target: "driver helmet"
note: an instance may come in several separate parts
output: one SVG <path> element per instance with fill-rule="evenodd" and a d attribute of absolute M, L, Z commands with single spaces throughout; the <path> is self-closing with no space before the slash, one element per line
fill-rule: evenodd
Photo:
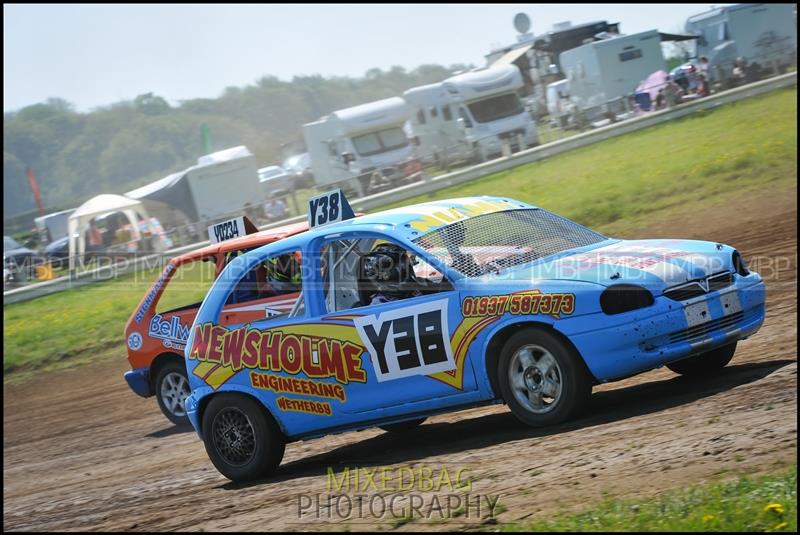
<path fill-rule="evenodd" d="M 405 249 L 397 245 L 385 243 L 377 246 L 362 258 L 363 275 L 372 285 L 375 291 L 392 297 L 401 297 L 407 294 L 410 290 L 407 283 L 414 282 L 413 265 L 412 260 Z"/>
<path fill-rule="evenodd" d="M 299 253 L 287 253 L 270 259 L 266 262 L 265 266 L 267 270 L 268 281 L 272 284 L 278 283 L 281 287 L 298 286 L 301 282 L 301 275 Z"/>

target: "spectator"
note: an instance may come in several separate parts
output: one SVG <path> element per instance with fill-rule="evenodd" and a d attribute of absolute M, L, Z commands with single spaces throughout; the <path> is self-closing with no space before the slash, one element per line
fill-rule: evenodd
<path fill-rule="evenodd" d="M 667 99 L 665 93 L 664 88 L 660 88 L 658 92 L 655 101 L 655 105 L 654 110 L 659 110 L 664 109 L 667 105 Z"/>
<path fill-rule="evenodd" d="M 710 95 L 710 91 L 707 79 L 703 74 L 698 74 L 698 81 L 697 94 L 702 97 L 708 96 Z"/>
<path fill-rule="evenodd" d="M 706 56 L 701 56 L 699 59 L 698 69 L 700 74 L 701 74 L 707 79 L 705 80 L 710 80 L 710 62 Z"/>
<path fill-rule="evenodd" d="M 732 83 L 735 87 L 744 83 L 747 69 L 747 62 L 742 56 L 736 59 L 732 73 Z"/>
<path fill-rule="evenodd" d="M 683 88 L 673 80 L 672 77 L 667 77 L 666 85 L 664 89 L 664 93 L 667 101 L 667 105 L 671 107 L 681 103 L 681 99 L 683 94 Z"/>
<path fill-rule="evenodd" d="M 102 247 L 103 243 L 103 236 L 100 230 L 93 219 L 89 224 L 89 228 L 87 232 L 87 250 L 98 250 Z"/>
<path fill-rule="evenodd" d="M 757 81 L 761 79 L 761 65 L 754 61 L 748 65 L 745 69 L 745 83 L 751 83 Z"/>
<path fill-rule="evenodd" d="M 688 83 L 687 92 L 696 92 L 699 81 L 698 78 L 698 69 L 692 64 L 688 65 L 687 77 Z"/>

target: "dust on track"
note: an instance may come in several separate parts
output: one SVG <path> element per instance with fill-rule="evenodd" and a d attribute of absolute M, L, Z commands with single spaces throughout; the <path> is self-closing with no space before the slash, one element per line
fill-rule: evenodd
<path fill-rule="evenodd" d="M 152 398 L 145 400 L 130 393 L 121 376 L 128 368 L 124 356 L 65 371 L 42 373 L 22 384 L 4 386 L 4 530 L 247 530 L 392 528 L 387 520 L 318 521 L 311 517 L 298 518 L 298 495 L 325 493 L 327 467 L 400 465 L 465 468 L 473 478 L 472 493 L 498 495 L 506 511 L 499 515 L 499 522 L 532 521 L 557 511 L 580 508 L 607 495 L 645 498 L 666 490 L 741 473 L 769 472 L 797 461 L 796 200 L 791 196 L 767 194 L 685 219 L 652 222 L 631 237 L 682 237 L 721 241 L 736 246 L 768 282 L 767 319 L 760 332 L 740 344 L 733 362 L 717 377 L 705 381 L 689 380 L 662 369 L 596 388 L 588 414 L 576 421 L 546 429 L 530 429 L 517 422 L 502 404 L 434 417 L 410 435 L 392 435 L 379 430 L 346 433 L 288 445 L 283 464 L 275 477 L 249 485 L 233 485 L 215 471 L 195 433 L 175 428 L 164 419 Z M 397 529 L 475 528 L 482 521 L 461 518 L 444 525 L 415 520 Z"/>

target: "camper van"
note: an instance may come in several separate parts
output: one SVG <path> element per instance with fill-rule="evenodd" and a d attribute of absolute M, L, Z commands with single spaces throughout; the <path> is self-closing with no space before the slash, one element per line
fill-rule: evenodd
<path fill-rule="evenodd" d="M 690 17 L 686 24 L 686 32 L 698 36 L 693 56 L 697 58 L 704 56 L 710 60 L 712 78 L 723 83 L 731 78 L 736 59 L 741 57 L 750 64 L 757 63 L 763 70 L 782 72 L 789 66 L 796 64 L 797 40 L 796 24 L 794 14 L 795 4 L 740 4 L 715 9 Z"/>
<path fill-rule="evenodd" d="M 563 52 L 560 56 L 560 64 L 569 81 L 570 95 L 572 100 L 588 121 L 594 121 L 604 117 L 613 118 L 625 110 L 624 98 L 633 93 L 640 81 L 645 79 L 655 71 L 667 69 L 661 46 L 661 39 L 658 30 L 651 30 L 631 35 L 618 36 L 585 44 L 576 48 Z"/>
<path fill-rule="evenodd" d="M 303 125 L 303 132 L 312 167 L 315 184 L 320 187 L 337 187 L 356 192 L 361 196 L 385 188 L 421 178 L 422 170 L 413 146 L 403 128 L 410 115 L 409 106 L 399 96 L 386 99 L 335 111 L 317 121 Z"/>
<path fill-rule="evenodd" d="M 493 156 L 501 154 L 504 146 L 508 146 L 511 152 L 538 145 L 538 136 L 535 122 L 522 104 L 518 92 L 524 85 L 519 69 L 514 64 L 495 67 L 479 69 L 451 77 L 439 83 L 412 88 L 402 94 L 412 108 L 411 129 L 418 145 L 418 153 L 423 161 L 443 162 L 462 159 L 484 161 Z"/>

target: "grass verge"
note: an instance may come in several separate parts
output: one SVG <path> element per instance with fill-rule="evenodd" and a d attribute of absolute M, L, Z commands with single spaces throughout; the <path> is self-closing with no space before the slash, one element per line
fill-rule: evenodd
<path fill-rule="evenodd" d="M 677 531 L 718 531 L 739 532 L 744 531 L 797 532 L 797 465 L 786 471 L 775 475 L 755 477 L 742 477 L 732 482 L 698 486 L 679 491 L 673 491 L 649 500 L 607 500 L 588 510 L 575 514 L 558 515 L 550 519 L 542 519 L 533 523 L 502 525 L 502 531 Z"/>

